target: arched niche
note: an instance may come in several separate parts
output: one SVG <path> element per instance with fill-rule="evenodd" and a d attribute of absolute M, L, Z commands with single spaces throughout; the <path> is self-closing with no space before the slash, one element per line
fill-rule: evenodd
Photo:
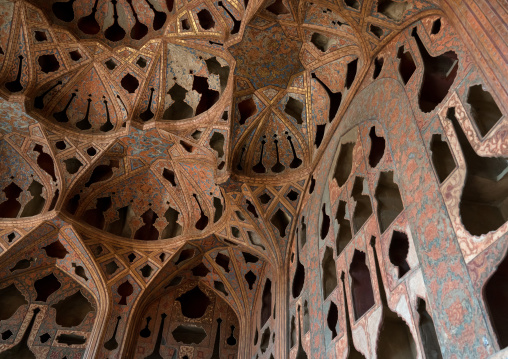
<path fill-rule="evenodd" d="M 0 356 L 15 357 L 20 354 L 19 350 L 39 355 L 72 356 L 83 357 L 88 348 L 93 345 L 93 333 L 97 326 L 98 302 L 90 290 L 60 269 L 54 266 L 38 267 L 36 271 L 15 270 L 13 274 L 0 282 L 1 308 L 0 332 L 3 338 L 4 347 L 0 351 Z M 33 341 L 25 339 L 34 337 Z"/>
<path fill-rule="evenodd" d="M 40 308 L 33 330 L 38 330 L 35 345 L 43 351 L 69 356 L 69 351 L 81 357 L 93 356 L 104 328 L 109 302 L 106 286 L 96 266 L 86 250 L 79 252 L 75 248 L 85 248 L 80 236 L 72 227 L 58 217 L 53 220 L 43 222 L 14 243 L 0 259 L 0 290 L 10 286 L 16 287 L 16 291 L 11 290 L 11 294 L 21 293 L 17 300 L 22 303 L 10 319 L 0 320 L 1 333 L 12 331 L 11 338 L 2 344 L 8 344 L 15 340 L 22 322 L 27 327 L 36 308 Z M 59 339 L 60 334 L 66 334 Z M 64 351 L 60 350 L 69 347 Z"/>
<path fill-rule="evenodd" d="M 169 286 L 158 293 L 142 307 L 131 330 L 130 336 L 132 343 L 128 351 L 130 358 L 144 358 L 157 353 L 163 357 L 172 358 L 175 352 L 181 355 L 195 356 L 199 351 L 207 359 L 218 353 L 220 358 L 226 357 L 230 355 L 237 356 L 240 336 L 240 325 L 237 315 L 225 300 L 206 284 L 192 279 L 185 279 L 175 286 Z"/>

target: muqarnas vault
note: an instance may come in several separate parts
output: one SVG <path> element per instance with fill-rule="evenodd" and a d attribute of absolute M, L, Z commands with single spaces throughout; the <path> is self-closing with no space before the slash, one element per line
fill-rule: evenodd
<path fill-rule="evenodd" d="M 504 1 L 474 0 L 218 0 L 0 0 L 0 358 L 74 359 L 81 358 L 185 359 L 508 358 L 508 67 L 508 7 Z"/>

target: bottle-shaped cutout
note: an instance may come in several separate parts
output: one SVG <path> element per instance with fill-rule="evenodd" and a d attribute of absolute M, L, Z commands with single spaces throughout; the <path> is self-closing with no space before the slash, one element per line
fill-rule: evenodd
<path fill-rule="evenodd" d="M 294 169 L 299 167 L 302 163 L 303 162 L 297 155 L 296 150 L 292 141 L 292 137 L 291 136 L 287 136 L 287 139 L 289 142 L 292 150 L 293 158 L 292 162 L 290 164 L 290 168 Z"/>
<path fill-rule="evenodd" d="M 116 339 L 117 332 L 120 320 L 121 320 L 121 316 L 118 316 L 114 331 L 111 337 L 104 345 L 105 348 L 110 351 L 114 350 L 118 348 L 118 343 Z"/>
<path fill-rule="evenodd" d="M 280 161 L 279 153 L 279 149 L 278 144 L 279 142 L 277 138 L 277 134 L 274 134 L 274 143 L 276 154 L 276 163 L 272 166 L 271 171 L 275 173 L 279 173 L 283 171 L 284 171 L 285 167 Z"/>
<path fill-rule="evenodd" d="M 217 324 L 218 322 L 217 328 L 212 356 L 211 355 L 210 359 L 221 359 L 220 352 L 220 343 L 221 345 L 220 335 L 221 335 L 220 331 L 222 319 L 221 318 L 217 318 Z"/>
<path fill-rule="evenodd" d="M 32 257 L 28 259 L 22 259 L 16 263 L 14 267 L 10 268 L 10 271 L 11 273 L 17 270 L 21 270 L 26 269 L 30 267 L 31 263 L 35 261 L 33 257 Z"/>
<path fill-rule="evenodd" d="M 28 340 L 30 336 L 32 330 L 35 323 L 36 318 L 38 314 L 41 310 L 40 308 L 35 308 L 31 319 L 19 343 L 8 349 L 0 353 L 0 359 L 9 359 L 13 358 L 20 359 L 35 359 L 36 357 L 28 345 Z"/>
<path fill-rule="evenodd" d="M 40 95 L 34 98 L 34 108 L 39 109 L 43 109 L 45 105 L 44 104 L 44 97 L 50 92 L 58 86 L 62 84 L 62 81 L 58 81 L 52 86 L 50 88 Z"/>
<path fill-rule="evenodd" d="M 89 15 L 81 17 L 78 21 L 78 28 L 83 32 L 86 34 L 93 35 L 97 34 L 100 30 L 100 26 L 95 17 L 99 0 L 95 0 L 95 2 L 91 12 Z"/>
<path fill-rule="evenodd" d="M 92 125 L 89 120 L 90 110 L 90 106 L 92 101 L 91 96 L 91 94 L 89 94 L 89 98 L 87 100 L 87 109 L 84 118 L 80 121 L 76 123 L 76 127 L 82 130 L 87 130 L 91 128 L 93 126 Z"/>
<path fill-rule="evenodd" d="M 300 294 L 303 288 L 305 280 L 305 266 L 301 263 L 299 255 L 299 232 L 297 228 L 296 235 L 296 267 L 293 279 L 292 286 L 292 292 L 293 298 L 297 298 Z"/>
<path fill-rule="evenodd" d="M 73 3 L 77 0 L 70 0 L 66 2 L 57 2 L 53 3 L 52 8 L 52 10 L 56 17 L 61 20 L 65 22 L 70 22 L 74 20 L 74 16 Z"/>
<path fill-rule="evenodd" d="M 53 116 L 58 122 L 65 123 L 69 121 L 68 114 L 67 116 L 67 111 L 71 105 L 75 97 L 77 97 L 77 93 L 75 92 L 73 92 L 67 103 L 62 111 L 56 112 L 53 115 Z"/>
<path fill-rule="evenodd" d="M 5 87 L 12 93 L 14 93 L 19 92 L 23 90 L 23 87 L 21 83 L 22 67 L 24 57 L 21 55 L 18 56 L 19 63 L 18 68 L 18 72 L 16 77 L 13 81 L 5 83 Z"/>
<path fill-rule="evenodd" d="M 389 309 L 387 297 L 384 287 L 376 249 L 376 238 L 373 236 L 370 241 L 374 254 L 376 274 L 379 288 L 379 293 L 382 306 L 382 313 L 379 332 L 377 341 L 376 352 L 378 358 L 405 358 L 409 359 L 417 357 L 416 346 L 410 330 L 405 321 L 396 313 Z"/>
<path fill-rule="evenodd" d="M 166 13 L 161 11 L 158 11 L 149 0 L 145 0 L 145 1 L 154 14 L 154 17 L 152 26 L 155 31 L 161 29 L 164 25 L 166 21 L 167 17 Z"/>
<path fill-rule="evenodd" d="M 199 201 L 196 194 L 192 194 L 195 199 L 198 205 L 200 212 L 200 217 L 198 221 L 197 221 L 195 225 L 196 229 L 201 230 L 205 229 L 208 224 L 208 218 L 205 214 Z"/>
<path fill-rule="evenodd" d="M 226 341 L 228 345 L 232 346 L 236 345 L 237 341 L 235 337 L 234 336 L 234 332 L 235 326 L 233 325 L 231 325 L 231 334 L 227 339 Z"/>
<path fill-rule="evenodd" d="M 295 359 L 308 359 L 308 358 L 307 354 L 303 348 L 302 343 L 302 331 L 300 315 L 300 306 L 298 306 L 298 314 L 297 312 L 298 320 L 298 346 L 297 353 Z"/>
<path fill-rule="evenodd" d="M 241 21 L 238 21 L 229 10 L 223 3 L 224 2 L 220 1 L 218 2 L 218 6 L 222 7 L 224 9 L 231 19 L 233 23 L 233 27 L 230 33 L 233 35 L 239 32 L 241 25 Z"/>
<path fill-rule="evenodd" d="M 331 123 L 335 117 L 337 113 L 341 103 L 342 97 L 342 93 L 340 92 L 332 92 L 328 86 L 320 79 L 319 79 L 315 73 L 312 73 L 311 75 L 313 79 L 317 80 L 326 92 L 329 99 L 329 122 Z"/>
<path fill-rule="evenodd" d="M 154 348 L 152 352 L 149 356 L 145 357 L 145 359 L 165 359 L 161 356 L 160 352 L 160 349 L 162 341 L 162 339 L 164 324 L 165 318 L 168 316 L 164 313 L 162 313 L 161 316 L 161 321 L 156 341 Z"/>
<path fill-rule="evenodd" d="M 150 120 L 154 117 L 154 113 L 151 111 L 153 96 L 155 90 L 153 87 L 149 90 L 151 91 L 150 96 L 148 103 L 147 109 L 145 111 L 141 113 L 139 117 L 145 122 L 149 121 Z"/>
<path fill-rule="evenodd" d="M 114 12 L 113 17 L 113 24 L 109 27 L 106 30 L 104 34 L 106 38 L 107 39 L 111 41 L 116 42 L 122 40 L 125 36 L 125 30 L 119 25 L 118 20 L 117 4 L 118 0 L 111 0 L 113 7 Z"/>
<path fill-rule="evenodd" d="M 100 131 L 104 132 L 108 132 L 114 128 L 114 127 L 111 121 L 108 105 L 108 101 L 105 98 L 105 96 L 103 96 L 103 102 L 105 106 L 106 114 L 106 122 L 100 127 Z"/>
<path fill-rule="evenodd" d="M 350 319 L 348 305 L 346 290 L 345 281 L 345 273 L 342 271 L 341 278 L 343 286 L 344 308 L 345 311 L 346 337 L 348 349 L 348 354 L 347 359 L 365 359 L 365 356 L 356 349 L 354 345 L 352 334 L 351 324 Z"/>
<path fill-rule="evenodd" d="M 148 27 L 140 21 L 137 13 L 136 10 L 133 5 L 132 0 L 126 0 L 130 7 L 135 21 L 135 23 L 131 29 L 130 35 L 132 39 L 137 40 L 139 40 L 143 38 L 148 32 Z"/>
<path fill-rule="evenodd" d="M 263 163 L 264 146 L 266 143 L 265 139 L 266 137 L 267 136 L 263 136 L 263 138 L 261 142 L 261 149 L 258 163 L 252 167 L 252 170 L 257 173 L 265 173 L 266 171 L 266 169 Z"/>
<path fill-rule="evenodd" d="M 150 322 L 152 318 L 149 315 L 146 319 L 146 325 L 140 332 L 140 336 L 144 338 L 148 338 L 151 334 L 151 332 L 148 327 Z"/>

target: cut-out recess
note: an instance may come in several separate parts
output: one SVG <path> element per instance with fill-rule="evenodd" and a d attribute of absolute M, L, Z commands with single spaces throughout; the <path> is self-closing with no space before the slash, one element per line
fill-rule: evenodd
<path fill-rule="evenodd" d="M 211 137 L 209 142 L 210 146 L 213 150 L 217 152 L 218 157 L 221 158 L 224 156 L 224 148 L 225 138 L 223 134 L 219 132 L 214 131 L 212 137 Z"/>
<path fill-rule="evenodd" d="M 418 297 L 417 302 L 417 311 L 419 315 L 419 319 L 418 324 L 420 330 L 423 347 L 425 354 L 426 358 L 433 359 L 442 359 L 442 355 L 433 320 L 429 313 L 427 312 L 426 307 L 426 303 L 424 299 Z"/>
<path fill-rule="evenodd" d="M 380 57 L 376 57 L 374 60 L 374 65 L 373 78 L 374 80 L 378 78 L 382 70 L 384 63 L 384 58 Z"/>
<path fill-rule="evenodd" d="M 27 203 L 25 205 L 20 217 L 28 217 L 36 215 L 42 212 L 46 201 L 41 195 L 43 191 L 44 186 L 40 183 L 38 181 L 32 180 L 28 190 L 33 198 Z"/>
<path fill-rule="evenodd" d="M 467 102 L 470 106 L 470 113 L 477 127 L 480 132 L 481 136 L 485 136 L 498 122 L 503 115 L 489 91 L 483 90 L 482 85 L 475 85 L 469 88 L 467 99 Z"/>
<path fill-rule="evenodd" d="M 415 40 L 420 52 L 424 67 L 422 84 L 419 93 L 419 104 L 421 111 L 427 113 L 433 111 L 437 105 L 441 103 L 446 96 L 455 79 L 457 74 L 459 61 L 456 53 L 451 50 L 440 55 L 434 56 L 430 54 L 420 38 L 416 26 L 411 33 Z"/>
<path fill-rule="evenodd" d="M 261 353 L 265 353 L 269 346 L 269 341 L 271 334 L 271 332 L 269 327 L 267 327 L 264 331 L 261 337 L 260 346 Z"/>
<path fill-rule="evenodd" d="M 352 8 L 358 10 L 360 9 L 360 2 L 357 0 L 344 0 L 345 5 Z"/>
<path fill-rule="evenodd" d="M 348 89 L 350 89 L 356 77 L 358 66 L 358 57 L 347 64 L 345 87 Z"/>
<path fill-rule="evenodd" d="M 351 283 L 351 288 L 355 318 L 357 320 L 367 312 L 370 308 L 374 306 L 375 302 L 369 268 L 366 263 L 366 254 L 363 252 L 355 249 L 352 261 L 350 265 L 349 272 L 352 280 Z"/>
<path fill-rule="evenodd" d="M 396 21 L 400 21 L 403 17 L 406 10 L 411 8 L 412 6 L 411 2 L 405 1 L 383 0 L 379 0 L 378 4 L 377 11 L 392 20 Z"/>
<path fill-rule="evenodd" d="M 430 145 L 430 149 L 432 153 L 432 162 L 440 183 L 444 182 L 444 181 L 456 167 L 455 161 L 448 144 L 441 134 L 433 134 L 431 140 Z"/>
<path fill-rule="evenodd" d="M 22 189 L 13 182 L 12 182 L 2 190 L 5 194 L 6 200 L 0 204 L 0 218 L 16 218 L 21 208 L 21 203 L 17 200 L 23 191 Z"/>
<path fill-rule="evenodd" d="M 321 144 L 324 137 L 326 126 L 326 124 L 317 124 L 316 127 L 314 145 L 315 143 L 316 148 L 319 148 Z"/>
<path fill-rule="evenodd" d="M 291 316 L 290 333 L 290 347 L 292 348 L 296 343 L 296 331 L 295 316 Z"/>
<path fill-rule="evenodd" d="M 320 235 L 321 239 L 325 239 L 328 234 L 330 226 L 330 218 L 327 213 L 326 206 L 326 204 L 324 204 L 323 203 L 322 208 L 321 226 Z"/>
<path fill-rule="evenodd" d="M 336 304 L 332 301 L 330 301 L 330 306 L 328 311 L 327 320 L 327 324 L 328 328 L 332 333 L 332 340 L 336 338 L 337 334 L 338 326 L 338 308 Z"/>
<path fill-rule="evenodd" d="M 293 279 L 292 286 L 292 292 L 293 298 L 297 298 L 301 294 L 305 281 L 305 269 L 304 265 L 300 262 L 299 248 L 299 244 L 298 240 L 299 238 L 298 231 L 297 229 L 296 238 L 296 244 L 295 242 L 296 250 L 296 267 Z"/>
<path fill-rule="evenodd" d="M 256 104 L 252 98 L 248 98 L 238 103 L 238 108 L 240 116 L 238 120 L 240 124 L 241 125 L 245 124 L 246 120 L 255 114 L 257 110 Z"/>
<path fill-rule="evenodd" d="M 341 272 L 341 277 L 343 292 L 343 300 L 345 315 L 346 334 L 348 351 L 348 359 L 365 359 L 365 356 L 358 351 L 354 345 L 353 341 L 353 337 L 351 327 L 351 323 L 349 314 L 347 294 L 346 290 L 345 277 L 345 272 Z"/>
<path fill-rule="evenodd" d="M 263 327 L 270 317 L 271 316 L 272 298 L 272 290 L 271 292 L 272 283 L 270 279 L 266 279 L 266 280 L 262 295 L 262 300 L 261 313 L 260 322 L 261 328 Z"/>
<path fill-rule="evenodd" d="M 370 167 L 375 168 L 379 163 L 384 156 L 385 148 L 385 140 L 382 136 L 378 137 L 376 134 L 376 129 L 374 125 L 369 132 L 369 136 L 371 140 L 371 146 L 369 156 L 369 163 Z"/>
<path fill-rule="evenodd" d="M 34 258 L 32 257 L 28 259 L 22 259 L 17 262 L 14 267 L 13 267 L 9 269 L 11 273 L 18 270 L 21 270 L 29 268 L 32 262 L 34 262 Z"/>
<path fill-rule="evenodd" d="M 0 290 L 0 320 L 4 320 L 8 319 L 23 305 L 28 304 L 26 299 L 16 286 L 15 284 L 10 284 L 10 285 Z"/>
<path fill-rule="evenodd" d="M 8 330 L 7 330 L 3 332 L 2 331 L 1 336 L 2 340 L 6 340 L 10 338 L 13 334 L 12 331 Z"/>
<path fill-rule="evenodd" d="M 308 359 L 308 358 L 307 354 L 303 348 L 302 341 L 302 327 L 300 317 L 300 306 L 298 306 L 297 314 L 298 320 L 298 347 L 295 359 Z"/>
<path fill-rule="evenodd" d="M 383 36 L 384 32 L 383 29 L 378 26 L 374 25 L 375 24 L 370 24 L 369 29 L 371 33 L 379 39 Z"/>
<path fill-rule="evenodd" d="M 51 243 L 48 245 L 44 247 L 41 248 L 45 250 L 47 256 L 52 258 L 63 259 L 68 253 L 68 252 L 59 240 L 55 240 L 57 241 Z"/>
<path fill-rule="evenodd" d="M 359 231 L 360 229 L 370 216 L 372 213 L 372 207 L 369 196 L 363 194 L 364 184 L 364 177 L 356 177 L 355 180 L 352 191 L 352 197 L 356 203 L 353 215 L 353 228 L 355 233 Z"/>
<path fill-rule="evenodd" d="M 197 285 L 194 288 L 181 295 L 176 300 L 180 302 L 181 306 L 181 310 L 183 315 L 188 318 L 194 319 L 201 318 L 205 313 L 208 307 L 211 303 L 210 299 Z"/>
<path fill-rule="evenodd" d="M 407 84 L 416 70 L 416 65 L 410 51 L 404 51 L 404 45 L 398 48 L 397 58 L 400 59 L 399 64 L 398 70 L 403 81 L 405 86 Z"/>
<path fill-rule="evenodd" d="M 303 332 L 306 333 L 310 330 L 310 319 L 308 306 L 308 302 L 306 301 L 304 302 L 303 315 Z"/>
<path fill-rule="evenodd" d="M 208 30 L 214 28 L 215 24 L 215 22 L 213 18 L 211 13 L 207 10 L 205 9 L 201 9 L 197 14 L 198 21 L 200 25 L 204 30 Z"/>
<path fill-rule="evenodd" d="M 209 272 L 210 274 L 210 270 L 201 262 L 200 264 L 195 267 L 191 270 L 193 275 L 196 276 L 201 277 L 205 277 Z"/>
<path fill-rule="evenodd" d="M 441 28 L 441 20 L 442 19 L 438 18 L 433 23 L 431 30 L 431 34 L 434 35 L 438 34 L 440 32 Z"/>
<path fill-rule="evenodd" d="M 277 16 L 287 14 L 291 13 L 290 12 L 284 4 L 282 0 L 275 0 L 272 4 L 267 7 L 266 6 L 266 10 Z"/>
<path fill-rule="evenodd" d="M 117 292 L 121 297 L 120 301 L 117 303 L 120 305 L 124 305 L 124 306 L 128 304 L 127 299 L 127 298 L 133 294 L 134 290 L 133 286 L 132 285 L 129 281 L 128 279 L 121 284 L 117 287 Z"/>
<path fill-rule="evenodd" d="M 237 341 L 237 340 L 234 335 L 234 332 L 235 326 L 233 325 L 230 326 L 231 332 L 230 336 L 226 339 L 226 343 L 230 346 L 232 346 L 236 345 Z"/>
<path fill-rule="evenodd" d="M 322 275 L 323 297 L 326 299 L 333 291 L 336 288 L 337 284 L 336 265 L 333 256 L 333 249 L 327 246 L 324 252 L 322 263 L 321 268 L 322 266 Z"/>
<path fill-rule="evenodd" d="M 336 180 L 339 187 L 343 186 L 351 174 L 353 158 L 353 154 L 355 143 L 343 143 L 340 148 L 339 153 L 336 163 L 333 178 Z"/>
<path fill-rule="evenodd" d="M 194 344 L 198 344 L 202 342 L 206 338 L 207 334 L 203 328 L 197 326 L 185 325 L 180 325 L 172 331 L 172 335 L 174 339 L 178 342 L 189 345 Z"/>
<path fill-rule="evenodd" d="M 336 235 L 336 248 L 337 256 L 339 255 L 352 239 L 352 235 L 350 221 L 345 218 L 346 212 L 346 207 L 347 203 L 339 199 L 339 203 L 336 215 L 336 219 L 339 226 L 339 229 Z"/>
<path fill-rule="evenodd" d="M 49 296 L 58 290 L 61 286 L 60 282 L 53 273 L 52 273 L 34 282 L 34 287 L 37 293 L 36 301 L 46 302 Z"/>
<path fill-rule="evenodd" d="M 72 334 L 61 334 L 57 336 L 56 341 L 59 343 L 69 345 L 67 346 L 74 345 L 80 345 L 85 343 L 87 339 L 83 336 L 71 333 Z"/>
<path fill-rule="evenodd" d="M 342 94 L 340 91 L 334 92 L 319 78 L 317 76 L 314 72 L 310 75 L 314 79 L 320 84 L 327 94 L 329 101 L 329 122 L 331 123 L 335 117 L 341 104 L 342 98 Z"/>
<path fill-rule="evenodd" d="M 459 205 L 460 214 L 464 227 L 473 235 L 479 236 L 496 230 L 508 220 L 508 160 L 503 157 L 483 157 L 479 156 L 471 145 L 456 117 L 454 108 L 450 108 L 447 113 L 447 117 L 452 123 L 466 163 L 466 177 Z"/>
<path fill-rule="evenodd" d="M 380 326 L 376 352 L 378 358 L 400 358 L 415 359 L 417 355 L 416 345 L 411 332 L 408 326 L 400 316 L 389 308 L 381 273 L 376 250 L 375 237 L 372 237 L 370 243 L 373 249 L 378 284 L 382 307 L 382 318 L 380 322 Z M 397 342 L 397 346 L 392 344 Z"/>
<path fill-rule="evenodd" d="M 286 230 L 288 226 L 290 223 L 291 219 L 288 214 L 284 211 L 280 209 L 279 208 L 271 218 L 270 221 L 277 229 L 281 237 L 286 237 Z"/>
<path fill-rule="evenodd" d="M 48 55 L 43 55 L 39 56 L 38 61 L 39 66 L 41 71 L 47 74 L 48 73 L 54 72 L 59 70 L 60 66 L 60 64 L 55 55 L 51 54 L 46 54 Z"/>
<path fill-rule="evenodd" d="M 407 262 L 407 257 L 409 250 L 409 241 L 408 237 L 405 232 L 393 231 L 392 238 L 390 243 L 389 252 L 389 257 L 390 261 L 398 270 L 398 279 L 402 278 L 411 268 Z"/>
<path fill-rule="evenodd" d="M 251 290 L 253 289 L 253 285 L 255 284 L 257 277 L 253 272 L 249 270 L 245 275 L 244 277 L 249 287 L 249 290 Z"/>
<path fill-rule="evenodd" d="M 187 248 L 189 249 L 184 249 L 181 251 L 177 260 L 174 265 L 178 265 L 183 262 L 193 257 L 195 253 L 195 250 L 191 248 Z"/>
<path fill-rule="evenodd" d="M 303 215 L 301 219 L 300 239 L 301 247 L 303 248 L 305 245 L 307 241 L 307 226 L 305 222 L 305 218 Z"/>
<path fill-rule="evenodd" d="M 302 115 L 304 106 L 303 102 L 290 96 L 289 97 L 284 109 L 285 113 L 286 113 L 296 119 L 297 122 L 300 126 L 303 122 Z"/>
<path fill-rule="evenodd" d="M 398 185 L 393 180 L 393 172 L 381 172 L 375 194 L 375 197 L 378 203 L 377 211 L 378 215 L 379 224 L 382 234 L 387 229 L 404 208 Z"/>
<path fill-rule="evenodd" d="M 226 273 L 229 273 L 230 271 L 229 267 L 230 259 L 227 255 L 222 253 L 218 253 L 215 259 L 215 262 L 220 266 L 221 266 Z"/>
<path fill-rule="evenodd" d="M 319 50 L 322 52 L 327 52 L 331 44 L 331 39 L 325 35 L 320 33 L 316 32 L 312 34 L 311 39 L 312 44 Z"/>
<path fill-rule="evenodd" d="M 73 327 L 77 326 L 82 323 L 88 314 L 90 312 L 94 310 L 93 306 L 90 303 L 83 295 L 81 291 L 77 291 L 77 292 L 70 296 L 64 299 L 52 306 L 56 311 L 56 323 L 64 327 Z"/>
<path fill-rule="evenodd" d="M 244 258 L 245 263 L 257 263 L 259 259 L 259 258 L 252 254 L 247 252 L 242 252 L 242 254 Z"/>

